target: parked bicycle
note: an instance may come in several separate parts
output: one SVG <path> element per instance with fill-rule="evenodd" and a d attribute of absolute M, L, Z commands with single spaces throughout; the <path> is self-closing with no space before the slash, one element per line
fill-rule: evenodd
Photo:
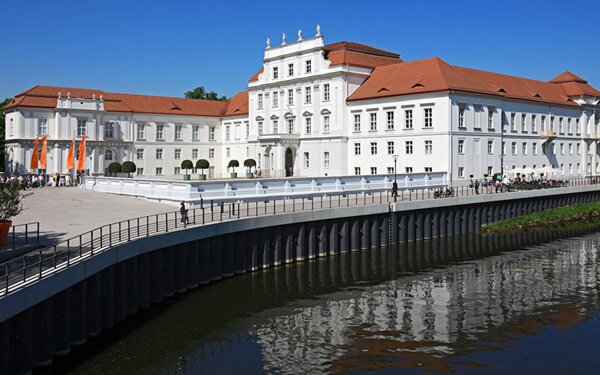
<path fill-rule="evenodd" d="M 435 199 L 440 198 L 454 197 L 454 190 L 455 189 L 451 188 L 442 189 L 441 188 L 434 191 L 434 197 Z"/>

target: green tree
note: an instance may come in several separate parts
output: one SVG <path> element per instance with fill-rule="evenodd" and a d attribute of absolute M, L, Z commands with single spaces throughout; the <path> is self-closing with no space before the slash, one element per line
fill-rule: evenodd
<path fill-rule="evenodd" d="M 5 147 L 4 143 L 5 137 L 5 115 L 2 109 L 5 106 L 13 100 L 13 98 L 7 98 L 0 103 L 0 140 L 3 142 L 0 142 L 0 171 L 4 171 L 5 159 Z"/>
<path fill-rule="evenodd" d="M 124 161 L 122 165 L 122 172 L 127 173 L 129 175 L 137 170 L 137 167 L 135 163 L 131 161 Z"/>
<path fill-rule="evenodd" d="M 184 94 L 185 98 L 191 99 L 212 100 L 224 101 L 229 100 L 226 96 L 220 96 L 214 91 L 207 92 L 203 86 L 199 86 L 190 91 L 188 91 Z"/>

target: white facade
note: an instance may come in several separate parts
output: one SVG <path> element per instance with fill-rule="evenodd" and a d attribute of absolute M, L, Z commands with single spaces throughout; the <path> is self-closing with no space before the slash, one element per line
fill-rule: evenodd
<path fill-rule="evenodd" d="M 554 168 L 561 177 L 600 174 L 600 158 L 597 144 L 600 139 L 600 107 L 598 97 L 583 95 L 570 98 L 579 106 L 543 103 L 539 101 L 510 99 L 498 96 L 445 90 L 360 100 L 347 100 L 368 79 L 375 68 L 352 63 L 332 63 L 322 36 L 318 31 L 316 36 L 273 47 L 269 45 L 265 49 L 263 70 L 248 85 L 248 109 L 235 115 L 220 114 L 207 116 L 106 110 L 102 97 L 78 98 L 57 94 L 54 108 L 17 104 L 6 109 L 6 128 L 7 172 L 28 173 L 34 137 L 48 135 L 48 173 L 66 173 L 65 164 L 71 137 L 87 134 L 86 168 L 92 173 L 103 174 L 110 161 L 135 161 L 139 177 L 174 176 L 184 173 L 180 168 L 181 160 L 207 159 L 212 167 L 207 173 L 212 178 L 228 178 L 228 161 L 238 159 L 243 174 L 243 160 L 250 158 L 255 159 L 263 177 L 304 176 L 308 177 L 365 174 L 393 174 L 394 168 L 393 155 L 398 155 L 397 172 L 402 173 L 447 172 L 454 181 L 517 168 Z M 382 51 L 368 47 L 356 53 L 369 57 L 394 58 Z"/>

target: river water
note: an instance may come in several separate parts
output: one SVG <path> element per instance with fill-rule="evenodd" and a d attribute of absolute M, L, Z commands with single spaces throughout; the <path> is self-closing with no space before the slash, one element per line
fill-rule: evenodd
<path fill-rule="evenodd" d="M 487 236 L 469 235 L 359 252 L 282 267 L 236 277 L 192 291 L 159 305 L 148 308 L 58 360 L 44 373 L 105 374 L 113 373 L 156 374 L 351 373 L 405 373 L 409 374 L 466 373 L 505 374 L 509 373 L 580 374 L 600 374 L 600 233 L 587 234 L 570 230 Z"/>

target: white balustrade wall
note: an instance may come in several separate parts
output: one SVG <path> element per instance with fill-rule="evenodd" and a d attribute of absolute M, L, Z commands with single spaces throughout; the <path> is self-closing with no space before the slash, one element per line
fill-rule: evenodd
<path fill-rule="evenodd" d="M 83 182 L 81 187 L 89 190 L 138 197 L 153 201 L 175 205 L 184 200 L 190 203 L 191 207 L 198 205 L 201 201 L 248 202 L 287 198 L 307 198 L 315 196 L 320 196 L 368 193 L 391 192 L 394 177 L 389 175 L 365 175 L 359 176 L 305 178 L 257 179 L 240 179 L 205 181 L 187 181 L 88 176 Z M 399 189 L 404 190 L 442 187 L 448 184 L 447 173 L 442 172 L 399 174 L 397 178 Z"/>

